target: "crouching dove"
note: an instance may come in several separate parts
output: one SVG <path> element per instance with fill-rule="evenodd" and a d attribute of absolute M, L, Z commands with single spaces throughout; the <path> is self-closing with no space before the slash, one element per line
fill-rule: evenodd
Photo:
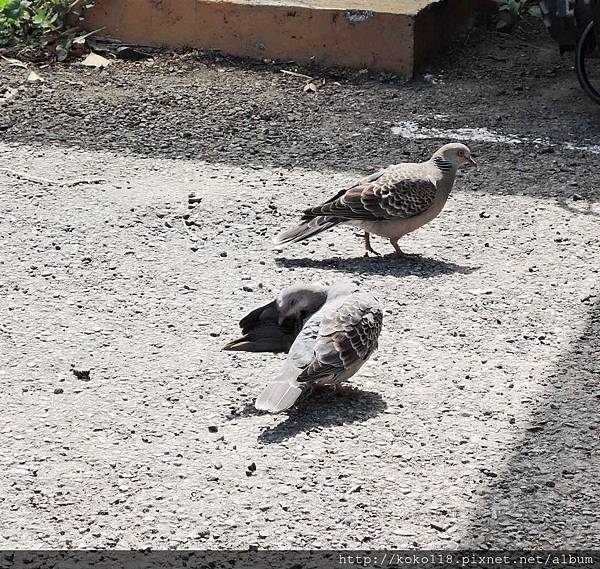
<path fill-rule="evenodd" d="M 433 154 L 429 160 L 421 163 L 404 163 L 393 165 L 370 176 L 357 181 L 321 205 L 305 209 L 300 224 L 280 234 L 273 239 L 275 246 L 302 241 L 340 224 L 349 224 L 364 229 L 365 251 L 377 254 L 370 245 L 370 233 L 388 238 L 399 256 L 405 255 L 397 244 L 400 238 L 434 219 L 442 210 L 452 189 L 458 168 L 466 164 L 477 166 L 468 147 L 459 143 L 451 143 L 443 146 Z"/>
<path fill-rule="evenodd" d="M 224 349 L 256 351 L 289 351 L 281 371 L 267 385 L 254 403 L 257 409 L 276 413 L 288 409 L 302 396 L 307 396 L 316 386 L 334 385 L 353 376 L 377 348 L 378 340 L 382 325 L 383 315 L 379 302 L 370 294 L 358 291 L 353 285 L 339 284 L 328 287 L 314 284 L 293 286 L 284 290 L 275 301 L 253 311 L 239 323 L 245 336 L 228 344 Z"/>

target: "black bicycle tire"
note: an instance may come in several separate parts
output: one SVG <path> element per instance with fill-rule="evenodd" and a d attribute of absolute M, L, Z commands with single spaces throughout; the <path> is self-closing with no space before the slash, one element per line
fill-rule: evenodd
<path fill-rule="evenodd" d="M 578 79 L 582 87 L 588 96 L 597 103 L 600 104 L 600 93 L 592 84 L 588 77 L 585 65 L 586 49 L 586 42 L 588 37 L 593 31 L 594 21 L 590 21 L 586 27 L 578 40 L 576 50 L 576 71 Z"/>

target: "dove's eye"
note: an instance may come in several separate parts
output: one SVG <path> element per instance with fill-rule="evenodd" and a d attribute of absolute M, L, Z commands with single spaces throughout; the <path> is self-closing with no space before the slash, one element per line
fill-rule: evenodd
<path fill-rule="evenodd" d="M 457 153 L 459 157 L 463 157 L 464 155 L 464 151 L 460 150 Z"/>

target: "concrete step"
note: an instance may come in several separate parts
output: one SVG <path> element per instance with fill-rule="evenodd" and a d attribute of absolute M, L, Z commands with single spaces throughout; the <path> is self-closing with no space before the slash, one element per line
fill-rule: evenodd
<path fill-rule="evenodd" d="M 126 42 L 169 47 L 185 47 L 220 50 L 228 54 L 259 59 L 293 60 L 299 63 L 315 62 L 325 66 L 336 66 L 392 72 L 410 77 L 423 65 L 429 55 L 443 46 L 453 34 L 465 24 L 471 16 L 484 9 L 485 0 L 167 0 L 96 0 L 96 6 L 85 15 L 87 29 L 105 28 L 103 33 Z"/>

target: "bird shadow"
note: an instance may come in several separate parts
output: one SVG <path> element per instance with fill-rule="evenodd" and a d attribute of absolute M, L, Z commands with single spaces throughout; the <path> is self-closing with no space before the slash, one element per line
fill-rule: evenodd
<path fill-rule="evenodd" d="M 600 216 L 600 210 L 594 207 L 597 203 L 598 200 L 594 201 L 589 201 L 581 199 L 580 203 L 583 205 L 577 207 L 568 202 L 566 199 L 558 199 L 558 205 L 570 213 L 580 215 L 585 215 Z"/>
<path fill-rule="evenodd" d="M 258 437 L 259 442 L 267 444 L 279 443 L 291 438 L 303 432 L 317 431 L 324 428 L 365 421 L 380 414 L 387 408 L 387 404 L 379 393 L 354 389 L 350 391 L 337 391 L 333 389 L 325 388 L 313 393 L 293 408 L 287 412 L 287 418 L 274 427 L 267 427 Z M 249 404 L 237 414 L 257 415 L 265 413 L 256 410 Z"/>
<path fill-rule="evenodd" d="M 471 274 L 481 267 L 466 266 L 438 259 L 417 255 L 409 257 L 398 257 L 394 254 L 378 257 L 361 257 L 349 258 L 333 257 L 324 259 L 302 258 L 285 258 L 281 257 L 274 259 L 277 265 L 286 268 L 308 268 L 330 270 L 347 273 L 358 273 L 378 275 L 389 275 L 398 277 L 413 276 L 428 278 L 452 273 Z"/>

